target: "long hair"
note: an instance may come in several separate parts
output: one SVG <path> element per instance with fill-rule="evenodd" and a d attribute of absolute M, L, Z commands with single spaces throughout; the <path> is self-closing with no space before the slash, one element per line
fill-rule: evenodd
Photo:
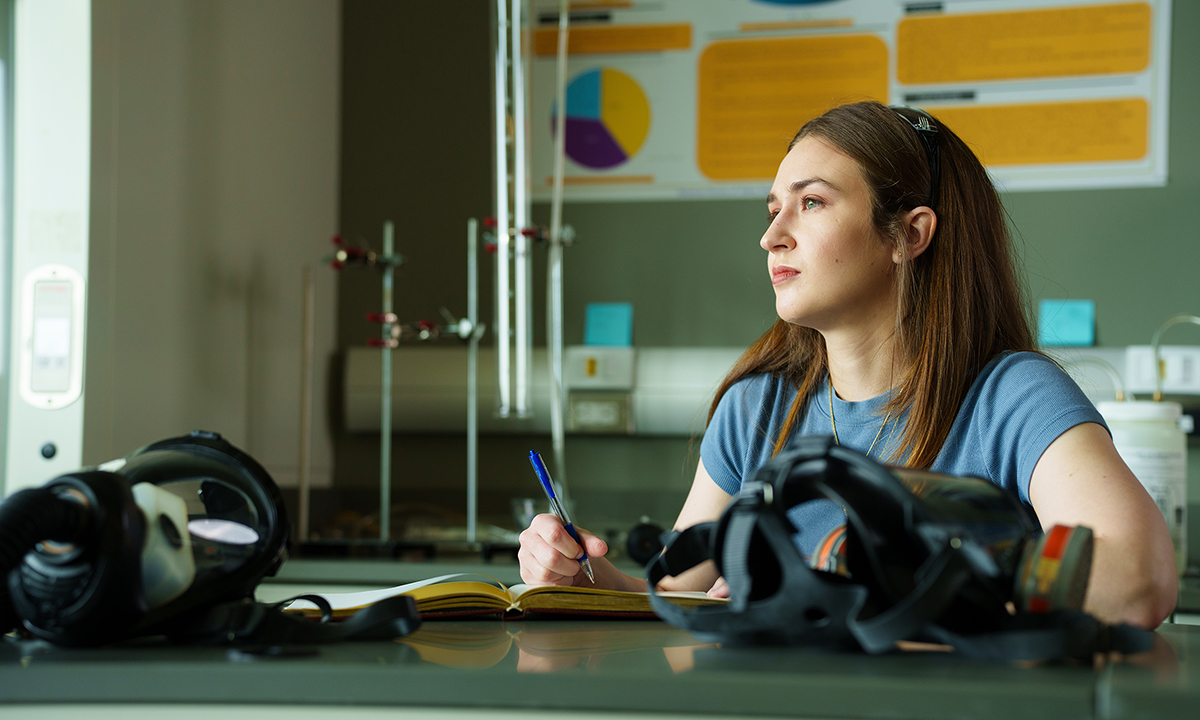
<path fill-rule="evenodd" d="M 908 412 L 906 427 L 888 461 L 913 467 L 929 467 L 937 458 L 970 386 L 985 365 L 1003 351 L 1036 350 L 1027 315 L 1028 306 L 1015 270 L 1006 218 L 999 196 L 978 159 L 959 137 L 937 120 L 941 178 L 936 198 L 930 198 L 931 167 L 922 140 L 907 118 L 920 118 L 913 110 L 893 109 L 873 101 L 840 106 L 806 123 L 789 143 L 789 150 L 806 137 L 817 137 L 856 161 L 871 192 L 873 223 L 884 242 L 903 257 L 897 269 L 894 367 L 898 388 L 884 408 L 895 417 Z M 772 373 L 792 382 L 799 391 L 773 447 L 776 454 L 783 448 L 828 368 L 824 340 L 817 331 L 779 320 L 740 357 L 719 387 L 709 411 L 710 421 L 721 398 L 735 382 L 750 374 Z M 928 248 L 916 258 L 909 258 L 901 214 L 932 202 L 939 220 Z"/>

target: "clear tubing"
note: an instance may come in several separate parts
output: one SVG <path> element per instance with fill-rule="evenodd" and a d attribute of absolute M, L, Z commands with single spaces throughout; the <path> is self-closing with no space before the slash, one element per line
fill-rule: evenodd
<path fill-rule="evenodd" d="M 563 379 L 563 274 L 562 211 L 565 162 L 565 137 L 567 50 L 569 15 L 569 0 L 560 0 L 556 74 L 556 103 L 553 186 L 551 204 L 551 218 L 547 281 L 547 336 L 549 368 L 552 446 L 556 470 L 555 478 L 562 487 L 564 502 L 568 502 L 566 487 Z"/>
<path fill-rule="evenodd" d="M 468 281 L 467 288 L 468 298 L 467 317 L 471 330 L 468 348 L 467 390 L 467 543 L 474 543 L 476 539 L 477 515 L 478 423 L 478 360 L 479 342 L 481 334 L 478 330 L 478 300 L 477 221 L 473 218 L 468 221 Z"/>
<path fill-rule="evenodd" d="M 391 452 L 392 396 L 392 350 L 386 343 L 381 349 L 382 355 L 381 404 L 380 493 L 380 539 L 386 542 L 390 537 Z M 394 249 L 394 228 L 391 220 L 384 223 L 383 253 L 384 257 L 382 304 L 382 311 L 385 316 L 393 312 L 394 265 L 393 261 Z M 382 326 L 382 336 L 386 341 L 391 339 L 391 323 L 385 322 Z"/>
<path fill-rule="evenodd" d="M 1073 366 L 1084 366 L 1086 365 L 1098 368 L 1106 374 L 1113 386 L 1116 401 L 1120 402 L 1133 399 L 1131 395 L 1127 397 L 1124 384 L 1118 371 L 1109 363 L 1099 358 L 1089 357 L 1082 357 L 1065 362 L 1065 364 Z"/>
<path fill-rule="evenodd" d="M 495 186 L 496 230 L 497 248 L 496 305 L 497 387 L 499 399 L 498 416 L 507 417 L 511 414 L 512 404 L 511 400 L 512 388 L 510 361 L 511 350 L 509 257 L 511 252 L 508 181 L 508 97 L 507 78 L 508 68 L 507 15 L 506 0 L 497 0 L 497 42 L 495 60 Z"/>
<path fill-rule="evenodd" d="M 515 412 L 518 417 L 528 417 L 531 410 L 530 399 L 532 344 L 532 276 L 530 239 L 521 232 L 529 226 L 530 201 L 529 197 L 527 103 L 526 85 L 527 77 L 523 40 L 523 0 L 512 0 L 511 17 L 512 98 L 513 130 L 513 200 L 515 259 L 514 267 L 515 385 Z"/>
<path fill-rule="evenodd" d="M 1165 372 L 1161 358 L 1160 347 L 1160 339 L 1165 330 L 1177 324 L 1188 323 L 1200 325 L 1200 316 L 1184 313 L 1180 313 L 1170 317 L 1154 332 L 1151 343 L 1152 347 L 1154 367 L 1155 388 L 1153 398 L 1155 402 L 1161 401 L 1163 396 L 1162 385 Z"/>

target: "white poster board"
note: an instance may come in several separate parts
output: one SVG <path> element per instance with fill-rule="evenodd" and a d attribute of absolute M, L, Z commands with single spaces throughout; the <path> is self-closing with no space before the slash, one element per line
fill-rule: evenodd
<path fill-rule="evenodd" d="M 573 3 L 568 66 L 566 200 L 607 200 L 764 196 L 791 136 L 808 119 L 837 104 L 862 99 L 922 107 L 943 120 L 976 150 L 999 185 L 1008 190 L 1151 186 L 1166 184 L 1171 0 L 1100 2 L 1084 0 L 683 0 L 590 0 Z M 557 0 L 534 0 L 531 112 L 532 181 L 535 200 L 548 200 L 552 169 Z"/>

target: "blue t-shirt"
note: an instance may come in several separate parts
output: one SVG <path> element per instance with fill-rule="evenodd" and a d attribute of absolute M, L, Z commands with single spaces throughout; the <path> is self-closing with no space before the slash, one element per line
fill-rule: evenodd
<path fill-rule="evenodd" d="M 1051 360 L 1034 352 L 1002 353 L 985 367 L 971 386 L 931 471 L 947 474 L 983 478 L 1018 494 L 1023 501 L 1029 503 L 1028 488 L 1034 466 L 1051 443 L 1066 430 L 1088 421 L 1104 425 L 1102 417 L 1070 377 Z M 772 374 L 750 375 L 731 386 L 721 400 L 701 442 L 701 459 L 707 472 L 722 490 L 733 495 L 768 459 L 797 391 L 792 383 Z M 885 427 L 882 409 L 888 398 L 886 394 L 860 402 L 848 402 L 833 396 L 838 442 L 864 453 L 875 443 L 869 457 L 886 461 L 901 440 L 907 415 L 889 419 Z M 833 502 L 821 500 L 797 505 L 788 515 L 799 530 L 797 542 L 802 551 L 811 555 L 819 542 L 844 521 L 844 514 Z M 817 388 L 794 434 L 833 435 L 827 381 Z"/>

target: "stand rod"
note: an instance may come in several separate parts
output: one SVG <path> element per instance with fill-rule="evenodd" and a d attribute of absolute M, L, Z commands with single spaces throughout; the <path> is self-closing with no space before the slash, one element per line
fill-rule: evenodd
<path fill-rule="evenodd" d="M 298 487 L 299 497 L 298 508 L 299 516 L 297 541 L 303 543 L 309 539 L 311 471 L 312 397 L 314 348 L 315 342 L 315 290 L 311 265 L 305 264 L 302 273 L 302 327 L 300 409 L 300 422 L 298 450 Z"/>
<path fill-rule="evenodd" d="M 468 350 L 467 442 L 467 538 L 469 543 L 476 543 L 478 489 L 477 484 L 478 456 L 478 359 L 480 335 L 478 323 L 478 283 L 477 242 L 478 224 L 476 218 L 468 219 L 468 320 L 471 331 Z"/>
<path fill-rule="evenodd" d="M 387 542 L 390 538 L 391 476 L 392 406 L 392 348 L 386 344 L 381 349 L 382 354 L 381 403 L 380 492 L 380 541 Z M 383 253 L 384 259 L 382 302 L 383 312 L 386 318 L 393 312 L 394 266 L 394 226 L 390 220 L 384 223 Z M 382 338 L 391 340 L 392 323 L 384 322 Z"/>

